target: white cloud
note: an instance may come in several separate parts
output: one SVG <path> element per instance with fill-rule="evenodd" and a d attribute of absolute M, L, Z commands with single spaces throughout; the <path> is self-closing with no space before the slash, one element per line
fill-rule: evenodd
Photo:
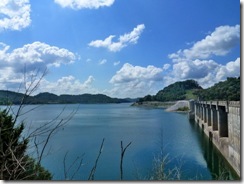
<path fill-rule="evenodd" d="M 197 81 L 202 87 L 206 88 L 211 86 L 220 81 L 226 80 L 227 77 L 239 77 L 240 75 L 240 58 L 238 58 L 234 61 L 230 61 L 224 65 L 218 63 L 212 60 L 194 60 L 184 61 L 177 63 L 176 62 L 173 66 L 173 70 L 170 74 L 169 76 L 165 76 L 164 79 L 166 85 L 173 83 L 177 81 L 180 81 L 188 79 L 193 79 Z"/>
<path fill-rule="evenodd" d="M 130 44 L 136 44 L 141 34 L 145 28 L 145 25 L 143 24 L 141 24 L 134 28 L 132 32 L 124 34 L 125 35 L 120 36 L 117 42 L 113 42 L 112 40 L 115 36 L 116 35 L 111 35 L 106 38 L 103 40 L 98 40 L 92 41 L 89 43 L 89 47 L 90 46 L 98 48 L 103 47 L 103 48 L 107 48 L 109 51 L 116 52 L 120 51 L 123 48 L 129 45 Z"/>
<path fill-rule="evenodd" d="M 228 77 L 236 77 L 240 76 L 240 58 L 238 58 L 234 61 L 231 61 L 227 63 L 227 64 L 223 66 L 223 65 L 220 66 L 216 73 L 216 79 L 218 80 L 222 80 L 227 78 Z"/>
<path fill-rule="evenodd" d="M 169 69 L 171 65 L 169 64 L 164 64 L 163 69 L 164 71 Z"/>
<path fill-rule="evenodd" d="M 143 96 L 149 94 L 156 93 L 158 89 L 154 89 L 153 85 L 158 82 L 161 82 L 162 78 L 162 73 L 163 69 L 159 68 L 156 67 L 151 65 L 146 67 L 136 66 L 134 66 L 128 63 L 125 63 L 119 71 L 117 71 L 115 75 L 111 78 L 110 83 L 113 84 L 113 88 L 110 90 L 105 91 L 105 93 L 111 96 L 130 97 L 134 97 Z"/>
<path fill-rule="evenodd" d="M 66 49 L 48 45 L 44 43 L 38 42 L 33 42 L 35 43 L 25 45 L 21 48 L 17 48 L 11 51 L 9 46 L 3 43 L 0 43 L 0 67 L 2 72 L 0 72 L 0 82 L 8 84 L 9 83 L 15 83 L 18 79 L 18 81 L 23 82 L 23 75 L 24 69 L 27 74 L 35 71 L 39 69 L 42 70 L 47 67 L 58 67 L 63 64 L 69 64 L 73 63 L 76 58 L 75 54 L 74 54 Z"/>
<path fill-rule="evenodd" d="M 119 42 L 122 43 L 131 43 L 136 44 L 138 39 L 139 39 L 139 37 L 145 28 L 145 25 L 143 24 L 138 25 L 136 28 L 134 28 L 132 32 L 125 34 L 121 36 L 120 35 Z"/>
<path fill-rule="evenodd" d="M 118 71 L 116 73 L 112 78 L 110 81 L 110 83 L 124 83 L 138 80 L 141 81 L 156 81 L 161 80 L 161 74 L 163 70 L 161 68 L 157 68 L 151 65 L 147 66 L 146 68 L 144 67 L 138 66 L 134 66 L 128 63 L 125 63 L 122 68 Z"/>
<path fill-rule="evenodd" d="M 89 76 L 87 80 L 84 82 L 84 86 L 86 87 L 90 86 L 93 82 L 94 80 L 95 82 L 95 78 L 93 76 Z"/>
<path fill-rule="evenodd" d="M 25 45 L 21 48 L 14 49 L 13 51 L 9 52 L 10 47 L 6 45 L 2 44 L 3 48 L 0 51 L 0 56 L 3 65 L 13 66 L 15 67 L 20 65 L 23 67 L 24 64 L 31 67 L 32 65 L 37 66 L 53 66 L 58 67 L 62 64 L 69 64 L 73 62 L 76 58 L 75 54 L 74 54 L 66 49 L 62 48 L 59 48 L 55 46 L 51 46 L 47 44 L 40 42 L 33 42 L 35 43 Z"/>
<path fill-rule="evenodd" d="M 95 80 L 93 76 L 89 76 L 86 81 L 85 81 L 82 83 L 72 75 L 68 75 L 70 76 L 66 76 L 59 79 L 57 81 L 51 82 L 45 79 L 41 81 L 41 82 L 40 86 L 37 92 L 49 92 L 60 95 L 61 94 L 72 94 L 74 95 L 88 93 L 97 93 L 97 90 L 93 88 L 92 89 L 92 84 L 94 80 Z"/>
<path fill-rule="evenodd" d="M 1 0 L 0 5 L 0 31 L 5 30 L 21 30 L 29 26 L 31 22 L 30 14 L 31 8 L 29 1 L 30 0 Z"/>
<path fill-rule="evenodd" d="M 108 7 L 112 5 L 115 1 L 116 0 L 55 0 L 53 1 L 61 6 L 61 7 L 66 8 L 66 7 L 71 8 L 76 10 L 79 9 L 86 9 L 84 8 L 93 9 L 98 9 L 98 8 L 107 6 Z"/>
<path fill-rule="evenodd" d="M 106 59 L 105 59 L 103 59 L 99 61 L 99 65 L 103 65 L 108 62 L 107 61 Z"/>
<path fill-rule="evenodd" d="M 172 68 L 173 68 L 172 72 L 167 76 L 164 77 L 165 81 L 167 84 L 182 80 L 191 79 L 197 80 L 202 87 L 209 87 L 218 82 L 224 80 L 228 77 L 236 77 L 240 76 L 240 58 L 238 58 L 234 61 L 231 61 L 225 64 L 221 64 L 211 59 L 212 56 L 226 56 L 231 50 L 233 48 L 239 44 L 240 40 L 240 25 L 234 26 L 222 26 L 218 27 L 211 33 L 203 39 L 197 42 L 189 49 L 180 50 L 175 53 L 170 54 L 169 57 L 173 62 Z"/>
<path fill-rule="evenodd" d="M 176 53 L 169 54 L 169 58 L 173 59 L 173 61 L 180 61 L 185 58 L 188 59 L 205 59 L 209 58 L 214 55 L 219 56 L 223 56 L 230 52 L 230 50 L 240 42 L 240 27 L 241 26 L 238 25 L 234 26 L 221 26 L 216 28 L 214 32 L 207 36 L 202 40 L 195 43 L 190 49 L 180 50 Z"/>
<path fill-rule="evenodd" d="M 218 66 L 218 65 L 215 61 L 211 60 L 196 60 L 192 61 L 190 60 L 188 61 L 184 61 L 177 63 L 173 65 L 173 73 L 177 78 L 184 79 L 192 78 L 197 79 L 201 78 L 205 76 L 210 72 L 213 72 Z"/>
<path fill-rule="evenodd" d="M 109 90 L 104 90 L 103 93 L 109 95 L 107 96 L 115 97 L 126 98 L 128 97 L 133 98 L 142 97 L 148 94 L 156 94 L 161 88 L 162 90 L 162 82 L 160 81 L 149 81 L 137 80 L 133 80 L 135 81 L 131 81 L 124 83 L 114 83 L 112 88 Z M 158 85 L 159 84 L 161 85 Z"/>
<path fill-rule="evenodd" d="M 115 67 L 116 66 L 120 64 L 120 61 L 115 62 L 113 63 Z"/>

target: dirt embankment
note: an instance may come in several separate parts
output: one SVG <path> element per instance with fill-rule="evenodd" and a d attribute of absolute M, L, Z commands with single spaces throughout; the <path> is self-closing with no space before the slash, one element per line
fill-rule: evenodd
<path fill-rule="evenodd" d="M 173 105 L 167 108 L 166 111 L 170 112 L 175 111 L 187 111 L 188 108 L 189 110 L 189 101 L 185 100 L 180 100 L 182 101 L 178 101 Z M 186 110 L 181 110 L 181 109 L 185 109 Z"/>
<path fill-rule="evenodd" d="M 134 106 L 139 107 L 156 108 L 162 108 L 167 110 L 165 111 L 172 112 L 176 112 L 174 111 L 181 112 L 188 112 L 189 108 L 189 101 L 185 100 L 180 100 L 182 101 L 174 101 L 166 102 L 152 101 L 136 102 L 131 105 Z"/>

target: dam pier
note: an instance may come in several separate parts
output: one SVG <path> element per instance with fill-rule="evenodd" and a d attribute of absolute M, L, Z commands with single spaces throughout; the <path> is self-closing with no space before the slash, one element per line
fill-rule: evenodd
<path fill-rule="evenodd" d="M 208 137 L 209 139 L 217 148 L 229 163 L 238 175 L 240 176 L 241 162 L 240 156 L 241 154 L 240 144 L 241 138 L 240 127 L 241 129 L 240 122 L 240 113 L 241 115 L 240 106 L 240 101 L 198 101 L 190 100 L 189 103 L 190 112 L 188 113 L 189 119 L 195 120 L 195 121 Z"/>

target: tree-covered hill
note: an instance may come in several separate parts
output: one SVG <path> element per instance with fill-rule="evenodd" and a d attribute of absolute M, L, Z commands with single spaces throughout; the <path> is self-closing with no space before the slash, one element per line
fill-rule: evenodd
<path fill-rule="evenodd" d="M 72 104 L 76 103 L 87 104 L 111 103 L 123 103 L 130 102 L 132 101 L 128 99 L 124 99 L 112 98 L 108 96 L 101 94 L 91 94 L 71 95 L 66 94 L 62 95 L 58 95 L 60 96 L 50 93 L 45 92 L 47 93 L 41 93 L 37 95 L 33 96 L 29 96 L 29 97 L 25 99 L 25 103 L 28 104 Z M 0 90 L 0 103 L 1 105 L 12 104 L 20 104 L 24 94 L 10 91 L 2 90 Z"/>
<path fill-rule="evenodd" d="M 195 99 L 198 97 L 193 93 L 195 92 L 202 89 L 202 88 L 196 81 L 192 80 L 185 80 L 187 81 L 182 81 L 174 83 L 166 87 L 162 90 L 161 90 L 155 95 L 154 96 L 148 95 L 143 98 L 142 98 L 138 101 L 163 101 L 161 102 L 172 101 L 182 100 L 191 99 Z"/>
<path fill-rule="evenodd" d="M 159 91 L 156 95 L 152 96 L 153 95 L 148 95 L 144 97 L 139 99 L 139 102 L 150 101 L 159 101 L 164 102 L 169 101 L 186 100 L 193 99 L 197 100 L 198 99 L 206 101 L 211 100 L 222 100 L 239 101 L 240 99 L 240 77 L 236 78 L 232 77 L 228 77 L 226 81 L 222 81 L 218 83 L 217 83 L 213 86 L 206 89 L 203 89 L 196 81 L 192 80 L 188 80 L 174 83 L 166 87 L 162 90 Z"/>
<path fill-rule="evenodd" d="M 188 94 L 193 91 L 196 91 L 202 89 L 202 87 L 194 80 L 185 80 L 187 81 L 183 81 L 177 82 L 166 87 L 162 90 L 161 90 L 155 95 L 155 99 L 161 101 L 167 101 L 182 100 L 187 99 L 187 94 Z"/>
<path fill-rule="evenodd" d="M 169 101 L 186 100 L 192 99 L 209 100 L 223 100 L 240 101 L 240 77 L 236 78 L 230 77 L 225 81 L 220 82 L 209 88 L 204 89 L 194 80 L 189 80 L 177 82 L 170 85 L 161 90 L 155 95 L 148 95 L 138 100 L 139 102 L 148 101 L 158 101 L 165 102 Z M 25 103 L 30 104 L 60 104 L 79 103 L 83 104 L 106 103 L 116 103 L 133 102 L 136 100 L 130 99 L 126 99 L 112 98 L 108 96 L 101 94 L 92 94 L 70 95 L 57 95 L 50 93 L 41 93 L 34 96 L 30 96 L 26 99 Z M 11 104 L 20 104 L 24 94 L 5 90 L 0 90 L 0 105 Z"/>
<path fill-rule="evenodd" d="M 199 99 L 202 100 L 206 101 L 211 100 L 223 100 L 236 101 L 240 101 L 240 77 L 236 78 L 230 77 L 225 81 L 224 81 L 217 83 L 213 86 L 209 88 L 195 92 L 195 95 L 199 96 Z"/>
<path fill-rule="evenodd" d="M 24 96 L 24 94 L 16 92 L 14 92 L 6 90 L 0 90 L 0 104 L 19 104 L 23 98 Z M 32 97 L 29 97 L 28 100 L 32 100 Z"/>

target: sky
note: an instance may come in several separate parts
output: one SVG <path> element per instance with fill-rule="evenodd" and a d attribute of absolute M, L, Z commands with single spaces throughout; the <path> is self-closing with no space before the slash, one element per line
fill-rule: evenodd
<path fill-rule="evenodd" d="M 234 0 L 126 0 L 0 0 L 0 89 L 17 91 L 24 88 L 23 81 L 26 87 L 46 70 L 47 72 L 41 81 L 36 93 L 45 92 L 59 94 L 82 94 L 86 93 L 97 94 L 105 94 L 112 97 L 127 98 L 143 97 L 148 94 L 154 95 L 160 90 L 172 83 L 189 79 L 194 79 L 204 88 L 209 87 L 220 81 L 226 80 L 227 77 L 240 77 L 240 1 Z"/>

